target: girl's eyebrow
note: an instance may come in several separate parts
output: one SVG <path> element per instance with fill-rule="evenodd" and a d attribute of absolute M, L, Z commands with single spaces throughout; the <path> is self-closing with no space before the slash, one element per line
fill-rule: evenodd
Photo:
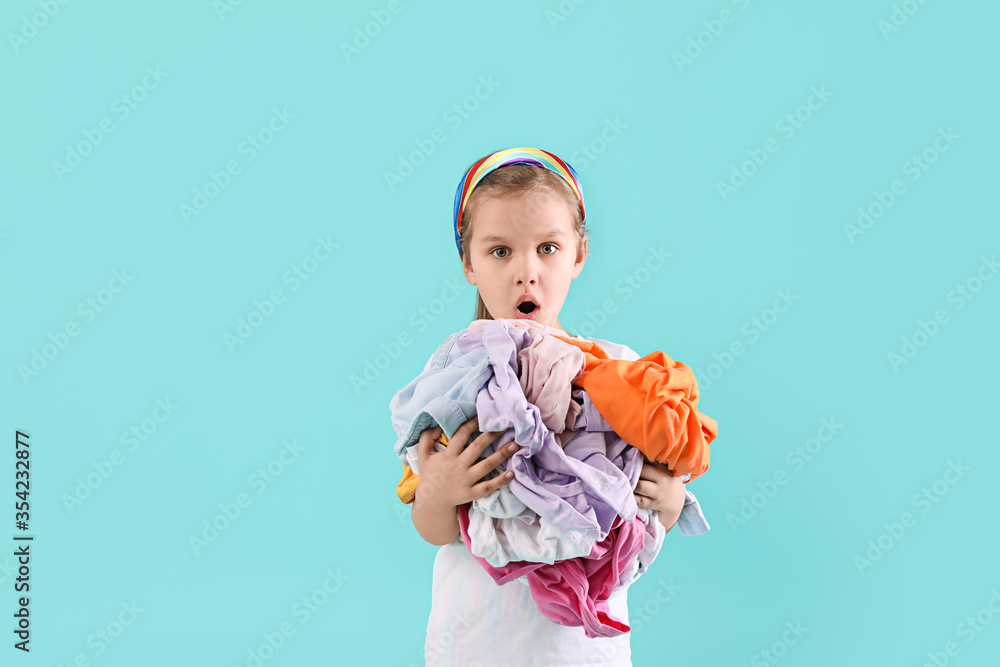
<path fill-rule="evenodd" d="M 498 235 L 490 235 L 482 237 L 481 241 L 484 243 L 499 242 L 504 242 L 508 240 L 506 238 Z M 549 238 L 557 237 L 561 238 L 563 234 L 561 230 L 555 229 L 540 235 Z"/>

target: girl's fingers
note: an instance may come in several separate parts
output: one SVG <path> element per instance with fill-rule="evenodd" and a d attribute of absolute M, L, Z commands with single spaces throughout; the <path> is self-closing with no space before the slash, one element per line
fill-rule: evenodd
<path fill-rule="evenodd" d="M 472 444 L 468 445 L 462 453 L 466 458 L 470 466 L 479 459 L 486 447 L 493 443 L 496 439 L 506 431 L 492 432 L 483 432 Z"/>
<path fill-rule="evenodd" d="M 647 461 L 643 465 L 640 472 L 640 480 L 658 481 L 662 475 L 662 470 L 661 470 L 651 463 Z"/>
<path fill-rule="evenodd" d="M 470 469 L 478 480 L 483 477 L 492 470 L 515 453 L 520 447 L 515 443 L 511 442 L 485 459 L 473 465 Z"/>
<path fill-rule="evenodd" d="M 449 440 L 449 454 L 453 456 L 457 456 L 463 453 L 469 447 L 467 445 L 469 438 L 478 428 L 479 421 L 477 416 L 474 417 L 460 426 Z M 451 446 L 455 444 L 458 446 Z"/>
<path fill-rule="evenodd" d="M 432 430 L 424 430 L 419 436 L 417 446 L 418 460 L 421 460 L 425 457 L 433 450 L 433 439 Z"/>
<path fill-rule="evenodd" d="M 493 479 L 479 483 L 473 486 L 472 490 L 477 499 L 501 488 L 511 480 L 513 476 L 512 471 L 507 471 Z"/>
<path fill-rule="evenodd" d="M 653 481 L 643 480 L 640 479 L 635 487 L 634 492 L 637 496 L 642 496 L 651 499 L 655 496 L 658 487 Z"/>

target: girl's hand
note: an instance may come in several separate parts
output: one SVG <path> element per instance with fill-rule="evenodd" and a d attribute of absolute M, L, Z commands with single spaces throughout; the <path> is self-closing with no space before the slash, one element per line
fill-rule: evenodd
<path fill-rule="evenodd" d="M 634 491 L 636 502 L 639 507 L 659 511 L 659 518 L 660 522 L 668 532 L 676 522 L 684 506 L 686 495 L 684 483 L 671 472 L 666 464 L 649 461 L 645 457 L 639 480 Z"/>
<path fill-rule="evenodd" d="M 482 461 L 477 461 L 484 449 L 506 431 L 482 433 L 472 444 L 466 446 L 469 436 L 478 428 L 478 416 L 459 427 L 443 452 L 436 452 L 434 440 L 443 432 L 440 426 L 422 431 L 417 449 L 419 466 L 421 473 L 416 492 L 424 501 L 429 500 L 435 504 L 451 508 L 482 497 L 502 487 L 512 478 L 514 472 L 508 471 L 488 481 L 480 480 L 519 449 L 518 445 L 511 443 Z"/>

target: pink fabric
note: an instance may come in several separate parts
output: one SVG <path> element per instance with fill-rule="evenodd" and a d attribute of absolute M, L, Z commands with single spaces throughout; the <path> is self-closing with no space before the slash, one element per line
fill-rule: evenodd
<path fill-rule="evenodd" d="M 519 382 L 527 400 L 539 409 L 542 422 L 551 431 L 556 434 L 556 439 L 562 447 L 576 432 L 571 428 L 582 409 L 580 404 L 572 400 L 572 381 L 586 368 L 586 357 L 582 350 L 537 329 L 528 329 L 534 342 L 518 352 Z"/>
<path fill-rule="evenodd" d="M 504 567 L 493 567 L 484 559 L 472 554 L 498 585 L 503 585 L 525 575 L 533 598 L 542 614 L 551 621 L 566 626 L 582 626 L 588 638 L 616 636 L 631 631 L 629 626 L 610 615 L 608 599 L 619 585 L 622 571 L 628 568 L 643 548 L 645 524 L 639 515 L 633 523 L 625 522 L 619 515 L 605 539 L 595 543 L 589 556 L 557 561 L 551 564 L 514 560 Z M 457 507 L 463 542 L 469 547 L 471 541 L 468 532 L 469 521 L 468 514 L 470 503 L 465 503 Z"/>

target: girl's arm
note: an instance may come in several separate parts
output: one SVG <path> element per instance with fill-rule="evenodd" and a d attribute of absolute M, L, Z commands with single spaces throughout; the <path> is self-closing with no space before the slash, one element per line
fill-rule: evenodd
<path fill-rule="evenodd" d="M 460 534 L 460 529 L 456 507 L 446 502 L 442 503 L 437 500 L 433 494 L 426 497 L 420 493 L 421 486 L 418 484 L 411 512 L 411 516 L 415 527 L 423 539 L 432 545 L 441 546 L 448 544 L 456 540 Z"/>

